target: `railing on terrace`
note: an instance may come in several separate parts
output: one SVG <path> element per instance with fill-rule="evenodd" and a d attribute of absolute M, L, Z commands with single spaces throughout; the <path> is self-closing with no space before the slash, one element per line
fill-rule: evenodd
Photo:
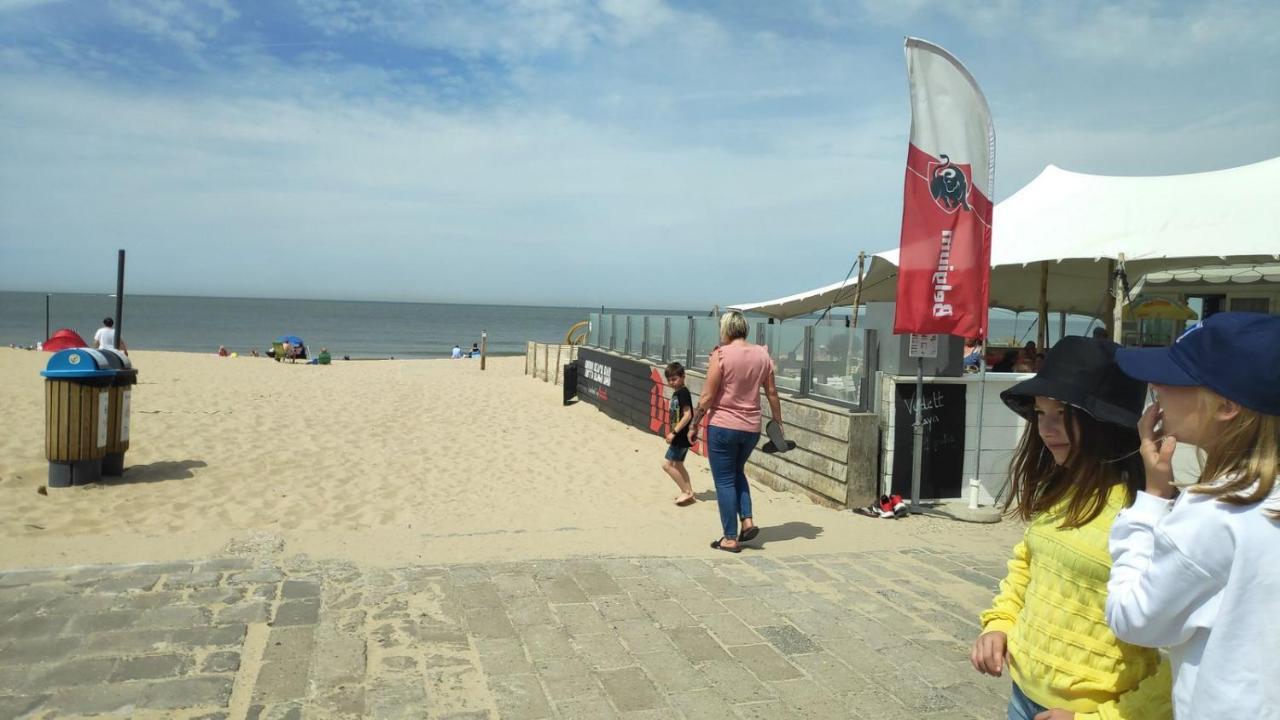
<path fill-rule="evenodd" d="M 867 410 L 871 377 L 875 371 L 874 360 L 869 359 L 869 351 L 874 345 L 874 331 L 850 327 L 842 320 L 833 324 L 807 324 L 803 321 L 773 324 L 758 322 L 753 325 L 750 339 L 767 347 L 774 361 L 776 384 L 783 393 L 862 410 Z M 719 319 L 715 317 L 696 317 L 625 315 L 591 313 L 587 346 L 635 356 L 662 366 L 674 360 L 693 370 L 705 371 L 711 353 L 719 343 Z"/>

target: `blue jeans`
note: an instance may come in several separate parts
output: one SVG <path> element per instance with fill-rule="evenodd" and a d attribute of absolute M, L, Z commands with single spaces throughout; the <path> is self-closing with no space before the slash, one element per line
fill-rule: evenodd
<path fill-rule="evenodd" d="M 743 469 L 759 438 L 760 433 L 709 426 L 707 436 L 707 456 L 716 489 L 717 501 L 725 539 L 736 539 L 738 535 L 738 520 L 752 516 L 751 500 L 749 485 Z"/>
<path fill-rule="evenodd" d="M 1029 699 L 1015 683 L 1012 687 L 1012 692 L 1008 707 L 1008 720 L 1033 720 L 1035 715 L 1048 709 Z"/>
<path fill-rule="evenodd" d="M 684 462 L 690 447 L 680 447 L 673 444 L 669 446 L 664 459 L 676 462 Z"/>

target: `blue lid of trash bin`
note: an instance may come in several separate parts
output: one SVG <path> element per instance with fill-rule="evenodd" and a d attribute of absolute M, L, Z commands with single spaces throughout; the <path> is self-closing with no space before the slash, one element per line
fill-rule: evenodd
<path fill-rule="evenodd" d="M 41 375 L 47 378 L 64 378 L 68 379 L 81 378 L 110 377 L 117 371 L 110 369 L 109 362 L 103 354 L 97 350 L 89 348 L 73 348 L 57 352 L 49 360 Z"/>

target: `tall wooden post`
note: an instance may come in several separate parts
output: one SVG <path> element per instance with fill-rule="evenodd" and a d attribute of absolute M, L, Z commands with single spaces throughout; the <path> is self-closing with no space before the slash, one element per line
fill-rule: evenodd
<path fill-rule="evenodd" d="M 1108 335 L 1113 335 L 1116 331 L 1113 327 L 1114 313 L 1117 303 L 1117 297 L 1114 290 L 1117 281 L 1116 270 L 1117 265 L 1115 260 L 1109 260 L 1108 265 L 1107 285 L 1104 304 L 1103 315 L 1100 319 Z"/>
<path fill-rule="evenodd" d="M 1038 313 L 1038 347 L 1042 352 L 1047 349 L 1049 336 L 1048 329 L 1048 305 L 1047 301 L 1048 271 L 1048 261 L 1041 261 Z"/>
<path fill-rule="evenodd" d="M 485 371 L 486 364 L 487 342 L 487 332 L 482 329 L 481 348 L 480 369 Z"/>
<path fill-rule="evenodd" d="M 122 352 L 128 353 L 122 337 L 122 313 L 124 294 L 125 260 L 126 254 L 124 249 L 119 249 L 118 254 L 118 264 L 117 287 L 114 325 L 115 347 Z"/>

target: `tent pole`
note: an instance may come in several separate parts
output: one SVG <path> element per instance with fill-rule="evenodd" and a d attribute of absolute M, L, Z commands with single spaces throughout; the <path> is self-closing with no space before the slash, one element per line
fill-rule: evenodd
<path fill-rule="evenodd" d="M 1113 326 L 1113 321 L 1116 298 L 1114 294 L 1114 285 L 1116 278 L 1116 261 L 1113 259 L 1108 261 L 1107 287 L 1105 291 L 1104 302 L 1103 315 L 1098 319 L 1106 330 L 1108 335 L 1112 335 L 1114 331 Z"/>
<path fill-rule="evenodd" d="M 1125 304 L 1123 281 L 1120 274 L 1124 269 L 1125 257 L 1124 253 L 1119 253 L 1117 257 L 1117 269 L 1114 279 L 1115 287 L 1114 291 L 1112 338 L 1114 342 L 1122 344 L 1123 309 Z"/>
<path fill-rule="evenodd" d="M 1059 311 L 1059 340 L 1063 339 L 1066 335 L 1066 329 L 1067 313 L 1064 311 Z"/>
<path fill-rule="evenodd" d="M 864 267 L 866 255 L 863 250 L 858 256 L 858 281 L 855 289 L 855 293 L 853 305 L 852 327 L 857 329 L 862 286 L 864 277 Z"/>
<path fill-rule="evenodd" d="M 1048 261 L 1041 261 L 1038 312 L 1039 327 L 1037 332 L 1038 346 L 1043 353 L 1047 348 L 1049 339 L 1048 326 L 1048 305 L 1047 301 L 1048 279 Z"/>

